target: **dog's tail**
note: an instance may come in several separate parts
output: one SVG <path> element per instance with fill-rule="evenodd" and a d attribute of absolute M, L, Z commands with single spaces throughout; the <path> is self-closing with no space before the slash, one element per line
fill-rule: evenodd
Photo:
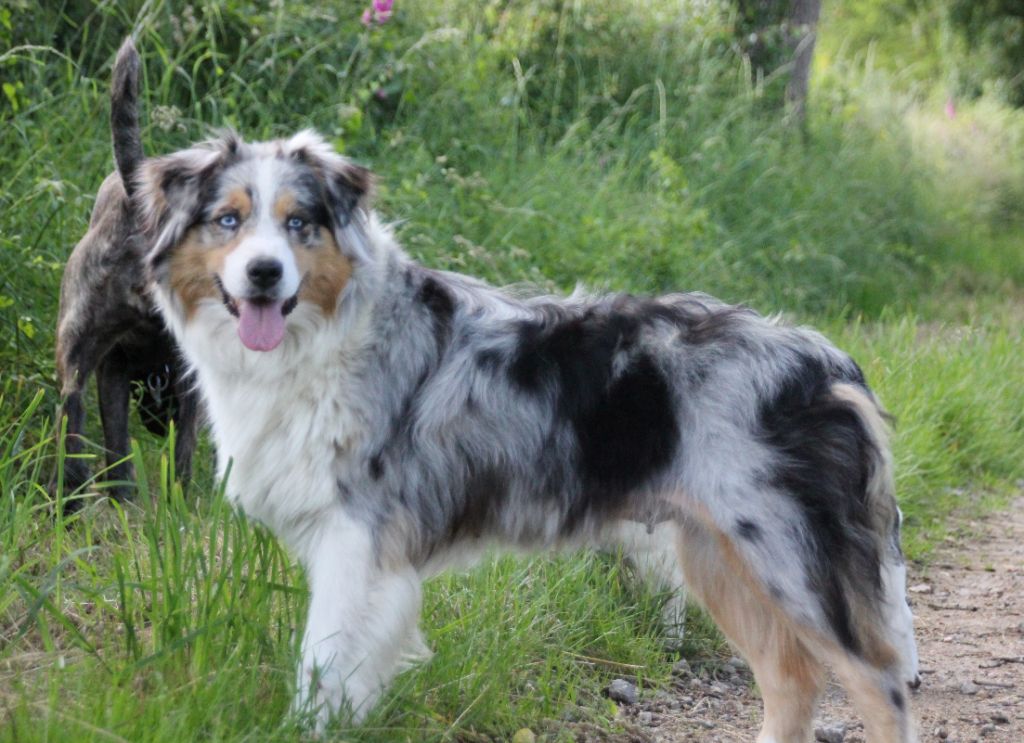
<path fill-rule="evenodd" d="M 140 71 L 140 58 L 130 35 L 124 41 L 117 55 L 113 68 L 111 102 L 111 124 L 114 154 L 118 171 L 127 194 L 131 196 L 135 188 L 134 175 L 145 156 L 142 147 L 138 108 L 138 98 Z"/>
<path fill-rule="evenodd" d="M 850 599 L 854 629 L 867 656 L 875 656 L 875 666 L 885 666 L 886 646 L 902 655 L 902 649 L 890 620 L 891 608 L 905 604 L 905 588 L 901 578 L 900 585 L 892 584 L 894 563 L 903 561 L 898 542 L 900 515 L 895 496 L 893 466 L 886 415 L 872 394 L 860 386 L 840 383 L 833 386 L 830 392 L 834 399 L 853 413 L 859 421 L 867 446 L 864 450 L 862 496 L 866 514 L 866 526 L 871 535 L 864 546 L 877 556 L 880 585 L 874 580 L 866 580 L 866 565 L 853 560 L 839 569 Z"/>
<path fill-rule="evenodd" d="M 831 391 L 834 398 L 848 405 L 856 415 L 871 446 L 867 461 L 865 497 L 874 530 L 879 536 L 888 536 L 894 523 L 898 522 L 898 509 L 896 504 L 892 457 L 889 439 L 889 428 L 886 421 L 887 416 L 871 393 L 858 386 L 840 383 L 833 386 Z"/>

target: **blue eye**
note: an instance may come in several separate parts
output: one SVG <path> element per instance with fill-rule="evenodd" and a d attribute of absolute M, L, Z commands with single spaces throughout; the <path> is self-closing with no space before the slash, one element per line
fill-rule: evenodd
<path fill-rule="evenodd" d="M 217 219 L 217 223 L 221 228 L 232 230 L 238 227 L 239 223 L 239 219 L 237 215 L 233 213 L 229 213 L 223 215 Z"/>
<path fill-rule="evenodd" d="M 307 225 L 306 221 L 300 217 L 296 216 L 292 216 L 287 220 L 286 225 L 287 229 L 294 231 L 300 231 Z"/>

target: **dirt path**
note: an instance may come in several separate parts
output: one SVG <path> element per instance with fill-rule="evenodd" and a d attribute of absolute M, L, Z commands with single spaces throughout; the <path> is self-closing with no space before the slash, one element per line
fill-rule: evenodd
<path fill-rule="evenodd" d="M 940 742 L 1024 743 L 1024 498 L 1018 498 L 1009 510 L 981 521 L 960 523 L 945 544 L 933 554 L 927 566 L 912 569 L 908 585 L 915 614 L 923 683 L 912 702 L 921 743 Z M 658 693 L 622 709 L 630 738 L 639 741 L 700 741 L 704 743 L 729 743 L 755 740 L 761 717 L 761 706 L 746 669 L 740 662 L 680 668 L 673 691 Z M 828 686 L 816 720 L 816 738 L 830 742 L 855 743 L 864 741 L 863 727 L 835 683 Z"/>

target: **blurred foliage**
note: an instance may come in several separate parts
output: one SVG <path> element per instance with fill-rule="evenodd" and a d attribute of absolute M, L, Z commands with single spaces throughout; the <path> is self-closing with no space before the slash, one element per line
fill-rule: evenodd
<path fill-rule="evenodd" d="M 963 36 L 976 64 L 974 72 L 965 79 L 979 93 L 990 84 L 1001 98 L 1018 107 L 1024 106 L 1024 4 L 1019 0 L 950 0 L 949 14 L 953 25 Z"/>
<path fill-rule="evenodd" d="M 1017 0 L 842 0 L 826 4 L 821 27 L 825 46 L 832 49 L 857 50 L 871 55 L 872 62 L 898 76 L 906 87 L 921 95 L 928 95 L 941 87 L 943 95 L 971 99 L 990 94 L 1013 106 L 1024 107 L 1024 4 Z"/>
<path fill-rule="evenodd" d="M 398 4 L 389 22 L 367 26 L 359 20 L 366 3 L 352 0 L 317 3 L 71 0 L 42 4 L 13 0 L 0 12 L 0 35 L 9 48 L 0 54 L 0 171 L 7 186 L 0 194 L 0 352 L 19 373 L 48 379 L 60 272 L 69 250 L 84 231 L 97 184 L 111 168 L 107 114 L 110 64 L 124 34 L 135 33 L 143 58 L 144 142 L 148 152 L 166 152 L 229 125 L 258 140 L 314 126 L 338 147 L 381 173 L 378 204 L 416 258 L 501 283 L 524 281 L 567 290 L 578 282 L 639 292 L 698 288 L 766 309 L 879 314 L 889 305 L 912 306 L 934 282 L 968 269 L 976 286 L 991 286 L 996 272 L 1017 281 L 1024 269 L 978 234 L 1020 225 L 1024 190 L 1019 156 L 1023 121 L 989 95 L 947 117 L 941 110 L 958 60 L 943 60 L 944 34 L 956 38 L 940 0 L 825 3 L 807 142 L 793 142 L 779 121 L 759 115 L 765 90 L 751 80 L 749 52 L 736 42 L 738 18 L 733 0 L 692 0 L 656 5 L 638 0 L 452 0 Z"/>

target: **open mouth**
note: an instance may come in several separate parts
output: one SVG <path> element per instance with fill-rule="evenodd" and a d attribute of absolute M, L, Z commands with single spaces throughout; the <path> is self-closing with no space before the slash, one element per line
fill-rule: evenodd
<path fill-rule="evenodd" d="M 228 293 L 218 276 L 214 275 L 214 280 L 221 294 L 222 301 L 230 314 L 237 318 L 239 337 L 245 347 L 255 351 L 270 351 L 279 346 L 285 335 L 285 319 L 296 307 L 298 300 L 298 291 L 288 299 L 279 299 L 263 296 L 255 296 L 247 298 L 237 298 Z"/>

